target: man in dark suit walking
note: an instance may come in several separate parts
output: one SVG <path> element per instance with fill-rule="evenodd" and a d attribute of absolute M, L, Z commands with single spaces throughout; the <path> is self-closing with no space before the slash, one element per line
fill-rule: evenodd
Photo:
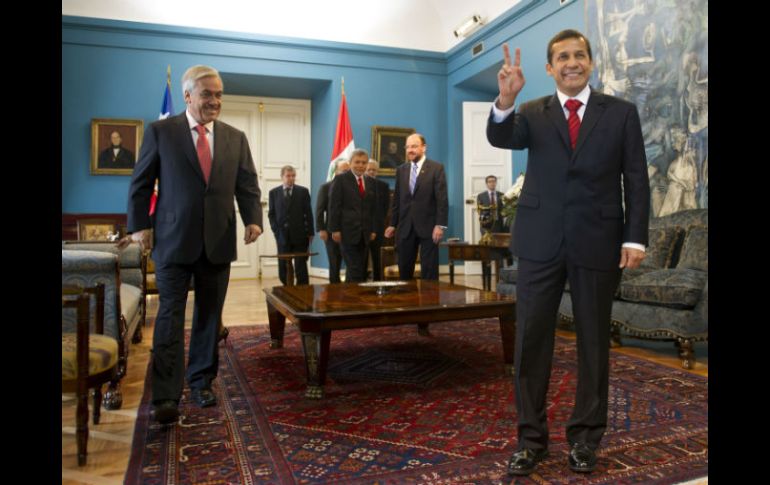
<path fill-rule="evenodd" d="M 339 244 L 330 237 L 327 229 L 328 225 L 329 195 L 331 186 L 333 179 L 320 186 L 317 199 L 316 208 L 316 227 L 318 231 L 320 239 L 324 242 L 328 258 L 329 266 L 329 283 L 341 283 L 340 272 L 342 262 L 342 256 Z M 335 177 L 349 170 L 349 162 L 346 160 L 337 160 L 335 167 Z"/>
<path fill-rule="evenodd" d="M 488 190 L 479 193 L 477 197 L 477 205 L 488 206 L 495 205 L 494 213 L 495 215 L 495 221 L 490 230 L 490 232 L 508 232 L 508 227 L 504 225 L 502 212 L 503 204 L 503 193 L 496 190 L 497 178 L 495 175 L 488 175 L 485 180 Z M 481 233 L 484 234 L 484 229 L 482 228 Z"/>
<path fill-rule="evenodd" d="M 295 185 L 296 171 L 292 166 L 286 165 L 280 170 L 283 184 L 269 191 L 269 202 L 268 217 L 277 245 L 278 253 L 288 253 L 307 252 L 314 235 L 313 218 L 309 190 L 303 186 Z M 294 266 L 297 285 L 309 284 L 307 257 L 294 258 Z M 279 259 L 279 279 L 285 286 L 287 283 L 287 261 Z"/>
<path fill-rule="evenodd" d="M 350 170 L 334 178 L 330 192 L 329 218 L 328 229 L 332 234 L 333 240 L 341 245 L 341 250 L 346 266 L 346 282 L 362 282 L 366 280 L 366 267 L 368 252 L 368 245 L 376 236 L 374 228 L 376 213 L 376 197 L 374 180 L 365 176 L 369 158 L 367 150 L 357 149 L 352 152 L 350 163 Z"/>
<path fill-rule="evenodd" d="M 139 242 L 143 249 L 149 249 L 152 243 L 160 301 L 153 340 L 151 376 L 154 419 L 163 424 L 177 421 L 185 374 L 184 337 L 185 309 L 190 282 L 194 275 L 194 308 L 186 378 L 191 391 L 191 398 L 200 408 L 217 404 L 211 385 L 218 371 L 218 330 L 229 280 L 230 264 L 236 257 L 236 241 L 235 198 L 245 227 L 244 243 L 253 243 L 261 233 L 262 215 L 257 175 L 246 136 L 240 131 L 218 120 L 224 85 L 217 70 L 197 64 L 183 74 L 182 83 L 187 108 L 184 113 L 152 123 L 146 131 L 129 190 L 127 218 L 127 229 L 130 235 L 120 241 L 119 247 L 126 247 L 132 240 Z M 154 217 L 148 214 L 156 178 L 160 186 Z"/>
<path fill-rule="evenodd" d="M 508 474 L 527 476 L 548 453 L 548 437 L 546 403 L 558 307 L 567 280 L 574 310 L 578 353 L 578 379 L 574 410 L 565 430 L 570 448 L 568 463 L 573 472 L 592 472 L 597 462 L 595 453 L 607 425 L 609 365 L 609 335 L 612 298 L 618 284 L 622 268 L 637 268 L 644 257 L 648 234 L 649 190 L 645 153 L 639 117 L 634 104 L 592 90 L 588 84 L 593 65 L 590 41 L 577 31 L 567 30 L 557 33 L 548 44 L 546 71 L 555 80 L 557 93 L 522 104 L 514 114 L 514 103 L 525 82 L 520 63 L 520 51 L 517 47 L 513 64 L 507 45 L 503 45 L 504 63 L 498 74 L 499 96 L 494 102 L 486 130 L 490 143 L 498 148 L 529 149 L 527 171 L 512 232 L 511 250 L 519 259 L 517 287 L 517 327 L 515 357 L 515 389 L 518 414 L 518 448 L 509 461 Z"/>
<path fill-rule="evenodd" d="M 375 239 L 370 242 L 369 247 L 372 263 L 373 281 L 380 281 L 382 277 L 382 268 L 380 254 L 380 250 L 384 237 L 384 233 L 386 225 L 386 217 L 389 206 L 390 190 L 388 183 L 377 178 L 379 167 L 379 163 L 373 159 L 369 159 L 366 174 L 374 180 L 376 194 Z"/>
<path fill-rule="evenodd" d="M 400 280 L 413 279 L 418 247 L 420 252 L 421 278 L 428 280 L 438 280 L 438 243 L 443 237 L 448 218 L 448 202 L 446 178 L 443 166 L 437 162 L 426 158 L 425 154 L 427 147 L 424 137 L 416 132 L 407 138 L 406 147 L 408 162 L 401 165 L 397 170 L 392 208 L 391 225 L 385 230 L 385 237 L 393 237 L 398 227 L 396 246 Z"/>

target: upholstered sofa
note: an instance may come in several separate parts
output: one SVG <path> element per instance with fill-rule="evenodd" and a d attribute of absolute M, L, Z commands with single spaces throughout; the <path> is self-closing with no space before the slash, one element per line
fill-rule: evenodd
<path fill-rule="evenodd" d="M 650 220 L 649 239 L 646 258 L 639 269 L 623 271 L 613 306 L 611 320 L 613 345 L 621 345 L 621 337 L 672 340 L 677 345 L 683 368 L 691 369 L 695 361 L 693 343 L 708 340 L 708 209 L 693 209 Z M 515 294 L 516 266 L 501 269 L 501 279 L 496 290 L 503 294 Z M 559 317 L 568 324 L 574 319 L 568 284 L 560 304 Z"/>
<path fill-rule="evenodd" d="M 105 283 L 105 303 L 104 334 L 117 339 L 119 348 L 118 372 L 116 379 L 111 382 L 108 390 L 104 397 L 104 406 L 108 409 L 118 409 L 122 404 L 122 394 L 119 387 L 119 381 L 125 375 L 131 340 L 135 342 L 141 340 L 143 309 L 142 289 L 138 286 L 142 280 L 141 269 L 141 252 L 137 244 L 133 244 L 121 252 L 111 243 L 66 242 L 62 241 L 62 286 L 91 287 L 99 283 Z M 63 313 L 63 332 L 74 332 L 76 323 L 71 313 Z"/>

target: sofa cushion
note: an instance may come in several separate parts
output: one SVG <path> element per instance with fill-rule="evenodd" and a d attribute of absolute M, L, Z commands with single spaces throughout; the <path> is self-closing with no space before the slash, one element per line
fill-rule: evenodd
<path fill-rule="evenodd" d="M 677 268 L 686 269 L 691 269 L 703 271 L 708 271 L 708 228 L 701 226 L 693 226 L 688 231 L 683 244 Z"/>
<path fill-rule="evenodd" d="M 665 269 L 649 272 L 621 283 L 620 288 L 620 298 L 626 301 L 677 308 L 694 308 L 701 296 L 703 289 L 707 282 L 708 276 L 707 272 L 696 270 L 675 268 L 677 269 Z"/>
<path fill-rule="evenodd" d="M 679 227 L 675 226 L 658 228 L 649 230 L 649 236 L 645 259 L 641 263 L 640 268 L 648 268 L 661 269 L 670 267 L 674 249 L 679 239 L 682 235 L 684 231 Z"/>

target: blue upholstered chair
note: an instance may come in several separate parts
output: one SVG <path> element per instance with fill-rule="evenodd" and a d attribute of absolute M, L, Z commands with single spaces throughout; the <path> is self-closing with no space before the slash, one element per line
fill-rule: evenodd
<path fill-rule="evenodd" d="M 118 342 L 118 367 L 116 375 L 110 382 L 110 386 L 104 397 L 104 406 L 108 409 L 119 409 L 122 404 L 122 394 L 119 387 L 120 381 L 125 374 L 132 335 L 140 329 L 142 299 L 141 288 L 122 282 L 118 255 L 111 252 L 62 249 L 62 286 L 73 286 L 86 289 L 103 283 L 105 290 L 104 334 L 113 338 Z M 75 332 L 76 318 L 73 314 L 63 314 L 63 332 Z"/>

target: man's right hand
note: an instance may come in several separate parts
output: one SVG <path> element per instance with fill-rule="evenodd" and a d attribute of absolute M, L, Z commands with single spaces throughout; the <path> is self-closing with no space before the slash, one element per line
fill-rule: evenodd
<path fill-rule="evenodd" d="M 498 78 L 499 96 L 497 103 L 497 107 L 502 110 L 506 110 L 514 105 L 516 97 L 522 89 L 525 83 L 525 79 L 520 64 L 520 48 L 516 48 L 515 55 L 512 65 L 508 44 L 503 43 L 504 63 L 499 72 L 497 78 Z"/>
<path fill-rule="evenodd" d="M 393 237 L 393 236 L 395 233 L 395 228 L 394 226 L 390 226 L 386 228 L 384 233 L 384 237 L 389 238 Z"/>
<path fill-rule="evenodd" d="M 151 236 L 152 232 L 151 229 L 145 229 L 131 234 L 124 237 L 117 242 L 117 248 L 121 250 L 126 248 L 131 242 L 138 242 L 140 245 L 140 247 L 143 252 L 151 249 Z"/>

